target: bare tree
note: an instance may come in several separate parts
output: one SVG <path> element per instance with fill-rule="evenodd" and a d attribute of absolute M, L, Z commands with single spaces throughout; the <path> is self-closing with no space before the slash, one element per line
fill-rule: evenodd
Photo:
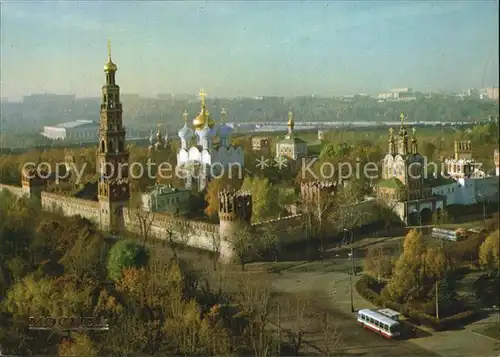
<path fill-rule="evenodd" d="M 295 295 L 293 299 L 288 302 L 286 328 L 284 331 L 287 338 L 293 349 L 295 355 L 299 355 L 301 347 L 303 346 L 304 336 L 309 332 L 309 328 L 317 316 L 312 310 L 311 297 L 302 295 Z"/>
<path fill-rule="evenodd" d="M 139 228 L 139 233 L 143 243 L 145 246 L 149 241 L 150 236 L 154 219 L 154 213 L 150 211 L 145 210 L 142 205 L 140 198 L 140 193 L 132 197 L 130 206 L 131 208 L 128 212 L 131 220 L 136 222 Z"/>
<path fill-rule="evenodd" d="M 325 313 L 321 320 L 321 332 L 322 332 L 320 348 L 322 350 L 323 356 L 328 357 L 332 357 L 337 354 L 340 342 L 341 336 L 339 329 L 337 324 L 332 324 L 327 313 Z"/>
<path fill-rule="evenodd" d="M 177 246 L 182 245 L 187 245 L 190 239 L 193 232 L 190 222 L 186 220 L 179 218 L 172 214 L 169 214 L 169 219 L 166 219 L 163 227 L 166 234 L 165 241 L 169 246 L 175 259 L 177 257 Z"/>
<path fill-rule="evenodd" d="M 217 270 L 217 265 L 219 261 L 220 254 L 222 242 L 221 236 L 217 233 L 209 233 L 209 235 L 211 242 L 212 250 L 213 254 L 212 255 L 213 267 L 214 271 Z"/>
<path fill-rule="evenodd" d="M 255 357 L 269 357 L 277 346 L 277 342 L 269 328 L 269 319 L 271 303 L 270 299 L 271 295 L 271 279 L 262 278 L 258 279 L 246 273 L 239 276 L 237 292 L 235 298 L 239 305 L 241 310 L 250 317 L 251 321 L 246 331 L 246 335 L 249 346 L 252 350 Z"/>
<path fill-rule="evenodd" d="M 273 256 L 275 262 L 278 262 L 280 250 L 281 250 L 281 243 L 279 235 L 277 229 L 276 231 L 276 226 L 272 225 L 265 225 L 260 229 L 261 239 L 261 247 L 265 252 L 272 252 Z"/>
<path fill-rule="evenodd" d="M 254 236 L 251 231 L 249 227 L 240 226 L 234 233 L 231 237 L 231 242 L 235 253 L 241 266 L 241 270 L 244 271 L 245 269 L 245 265 L 249 260 L 255 248 L 254 241 Z"/>
<path fill-rule="evenodd" d="M 319 250 L 322 258 L 325 247 L 325 238 L 328 227 L 329 220 L 327 218 L 332 212 L 334 205 L 334 186 L 326 186 L 317 190 L 315 195 L 303 203 L 305 205 L 303 210 L 305 214 L 306 223 L 310 229 L 310 234 L 318 239 L 320 244 Z M 312 228 L 316 226 L 316 230 Z"/>
<path fill-rule="evenodd" d="M 329 216 L 329 220 L 336 226 L 338 231 L 347 230 L 353 232 L 363 217 L 367 216 L 367 212 L 364 212 L 360 205 L 361 197 L 361 193 L 355 184 L 348 184 L 338 191 L 335 200 L 335 208 Z"/>

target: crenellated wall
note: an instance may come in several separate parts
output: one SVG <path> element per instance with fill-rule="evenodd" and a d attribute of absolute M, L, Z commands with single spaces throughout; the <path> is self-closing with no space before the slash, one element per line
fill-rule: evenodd
<path fill-rule="evenodd" d="M 224 224 L 237 226 L 236 221 L 222 221 L 218 224 L 175 218 L 167 213 L 153 213 L 126 208 L 122 209 L 124 229 L 134 233 L 141 234 L 141 221 L 151 222 L 149 230 L 151 237 L 166 240 L 169 234 L 173 234 L 174 239 L 180 243 L 201 249 L 219 252 L 222 260 L 228 261 L 235 255 L 231 242 L 220 232 L 224 230 Z M 41 208 L 47 211 L 58 211 L 67 216 L 79 215 L 100 225 L 101 212 L 99 202 L 75 198 L 52 193 L 41 192 Z M 257 223 L 251 225 L 256 232 L 267 225 L 272 225 L 274 230 L 278 233 L 283 244 L 290 244 L 304 239 L 302 215 L 294 215 Z M 22 187 L 0 184 L 0 190 L 8 190 L 18 197 L 28 194 Z"/>
<path fill-rule="evenodd" d="M 165 240 L 171 233 L 177 242 L 201 249 L 212 251 L 219 251 L 222 259 L 227 261 L 233 255 L 231 246 L 229 242 L 221 237 L 219 231 L 219 225 L 205 222 L 186 220 L 173 217 L 167 213 L 151 213 L 132 209 L 124 208 L 123 213 L 125 228 L 130 231 L 141 235 L 141 222 L 147 222 L 152 224 L 149 228 L 149 232 L 154 238 Z"/>
<path fill-rule="evenodd" d="M 80 216 L 98 224 L 99 224 L 100 219 L 99 202 L 81 199 L 45 192 L 41 192 L 41 199 L 42 209 L 49 211 L 61 211 L 64 215 L 69 216 L 80 215 Z"/>
<path fill-rule="evenodd" d="M 266 226 L 272 226 L 273 230 L 278 233 L 280 240 L 281 244 L 285 245 L 295 243 L 301 240 L 304 240 L 305 238 L 303 226 L 304 223 L 302 214 L 296 214 L 298 215 L 293 215 L 270 220 L 256 223 L 252 224 L 252 228 L 257 231 L 261 229 L 265 229 Z"/>

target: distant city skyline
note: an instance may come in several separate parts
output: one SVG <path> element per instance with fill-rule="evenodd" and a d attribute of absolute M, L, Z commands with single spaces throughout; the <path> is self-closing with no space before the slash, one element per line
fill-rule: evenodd
<path fill-rule="evenodd" d="M 74 94 L 78 97 L 97 97 L 104 80 L 103 65 L 107 56 L 106 40 L 111 39 L 113 59 L 118 65 L 117 81 L 124 92 L 149 97 L 164 93 L 196 95 L 202 87 L 213 97 L 298 96 L 302 95 L 335 96 L 363 93 L 372 95 L 395 88 L 408 87 L 425 92 L 462 92 L 470 88 L 498 87 L 498 1 L 457 1 L 313 2 L 206 2 L 25 2 L 3 1 L 1 5 L 1 97 L 14 101 L 26 95 L 47 93 Z"/>

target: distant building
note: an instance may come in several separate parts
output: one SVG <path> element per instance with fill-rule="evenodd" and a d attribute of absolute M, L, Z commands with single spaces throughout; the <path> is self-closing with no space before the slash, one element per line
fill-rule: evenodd
<path fill-rule="evenodd" d="M 413 100 L 415 97 L 411 88 L 401 88 L 397 89 L 392 89 L 388 92 L 384 93 L 380 93 L 377 97 L 379 99 L 387 100 L 387 99 L 391 100 L 395 100 L 399 99 L 402 100 L 404 99 L 409 100 Z"/>
<path fill-rule="evenodd" d="M 492 88 L 486 88 L 483 90 L 483 94 L 482 98 L 485 99 L 494 100 L 498 101 L 499 99 L 499 89 L 498 87 L 494 87 Z"/>
<path fill-rule="evenodd" d="M 173 188 L 169 185 L 158 185 L 153 186 L 150 191 L 141 195 L 143 210 L 150 212 L 168 212 L 178 214 L 185 214 L 188 210 L 190 195 L 189 191 L 185 189 Z"/>
<path fill-rule="evenodd" d="M 288 129 L 288 134 L 284 138 L 276 143 L 276 157 L 284 157 L 291 160 L 297 160 L 303 157 L 306 157 L 308 153 L 307 146 L 307 142 L 297 137 L 293 131 L 294 125 L 293 117 L 291 112 L 289 112 Z"/>
<path fill-rule="evenodd" d="M 268 137 L 253 137 L 252 140 L 252 150 L 255 151 L 265 151 L 269 152 L 270 148 L 270 144 L 269 139 Z"/>
<path fill-rule="evenodd" d="M 94 121 L 86 120 L 77 120 L 77 121 L 62 123 L 55 126 L 44 126 L 44 130 L 41 134 L 45 137 L 49 139 L 56 140 L 61 140 L 82 141 L 89 142 L 98 141 L 98 137 L 99 123 Z"/>

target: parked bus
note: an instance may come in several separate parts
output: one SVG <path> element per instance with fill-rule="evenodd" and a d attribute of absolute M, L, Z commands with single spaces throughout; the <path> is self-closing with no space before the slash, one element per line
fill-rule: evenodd
<path fill-rule="evenodd" d="M 393 320 L 386 316 L 376 311 L 371 310 L 367 309 L 363 309 L 358 312 L 357 320 L 358 324 L 359 324 L 365 328 L 368 328 L 378 333 L 387 338 L 393 338 L 401 336 L 401 326 L 400 322 Z"/>

